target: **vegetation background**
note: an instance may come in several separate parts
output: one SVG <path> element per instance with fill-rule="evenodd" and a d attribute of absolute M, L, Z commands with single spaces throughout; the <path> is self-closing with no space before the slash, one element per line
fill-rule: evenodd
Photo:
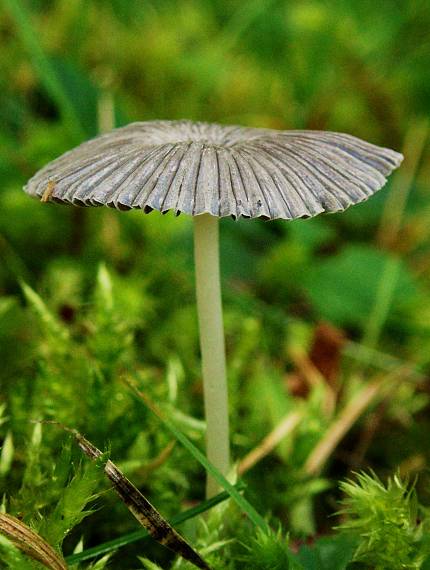
<path fill-rule="evenodd" d="M 373 469 L 383 481 L 397 472 L 401 478 L 414 478 L 423 514 L 429 502 L 430 240 L 430 166 L 429 155 L 430 63 L 430 6 L 427 1 L 355 0 L 249 0 L 3 0 L 0 7 L 0 419 L 0 496 L 5 495 L 3 508 L 27 522 L 55 547 L 68 555 L 84 536 L 81 548 L 102 544 L 135 529 L 137 524 L 104 482 L 58 428 L 31 424 L 30 419 L 55 419 L 78 429 L 103 450 L 109 447 L 112 458 L 166 516 L 171 517 L 204 497 L 204 470 L 132 394 L 120 379 L 131 377 L 197 446 L 203 445 L 202 398 L 193 277 L 192 224 L 188 217 L 42 205 L 24 195 L 21 187 L 40 167 L 85 139 L 130 121 L 183 118 L 269 128 L 339 130 L 405 153 L 405 163 L 378 195 L 345 213 L 289 223 L 221 220 L 221 246 L 234 456 L 247 487 L 246 496 L 259 512 L 280 524 L 279 546 L 290 533 L 290 552 L 298 553 L 304 568 L 346 568 L 352 558 L 364 568 L 424 568 L 424 548 L 419 537 L 423 516 L 408 510 L 408 526 L 396 510 L 390 536 L 400 527 L 408 534 L 394 539 L 391 561 L 381 560 L 390 550 L 385 536 L 378 560 L 369 558 L 363 542 L 344 563 L 310 562 L 318 547 L 303 547 L 347 520 L 367 520 L 352 498 L 359 487 L 367 496 L 390 497 L 381 510 L 383 521 L 397 488 L 402 509 L 411 507 L 401 480 L 390 489 L 364 477 L 354 490 L 338 483 L 360 470 Z M 210 551 L 214 568 L 277 568 L 266 560 L 262 542 L 238 513 L 228 516 L 244 527 L 241 536 L 215 508 L 207 521 L 194 519 L 181 528 L 195 545 Z M 109 563 L 115 568 L 136 568 L 138 554 L 165 566 L 172 558 L 152 542 L 126 545 Z M 95 512 L 79 524 L 87 500 L 102 491 L 91 507 Z M 402 556 L 398 540 L 405 540 L 406 565 L 396 566 Z M 346 495 L 351 498 L 343 514 L 336 516 Z M 256 448 L 259 460 L 243 459 Z M 5 545 L 5 565 L 14 568 Z"/>

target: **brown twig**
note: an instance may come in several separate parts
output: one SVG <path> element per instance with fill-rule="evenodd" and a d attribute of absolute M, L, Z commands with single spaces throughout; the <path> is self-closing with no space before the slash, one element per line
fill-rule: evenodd
<path fill-rule="evenodd" d="M 239 464 L 238 469 L 238 474 L 242 475 L 271 452 L 285 437 L 293 432 L 300 422 L 303 417 L 303 413 L 300 411 L 290 413 L 284 417 L 278 425 L 263 439 L 261 443 L 244 457 Z"/>
<path fill-rule="evenodd" d="M 327 431 L 325 435 L 319 442 L 308 457 L 304 467 L 306 474 L 310 475 L 314 475 L 318 474 L 339 443 L 361 415 L 380 394 L 382 389 L 385 384 L 385 380 L 378 379 L 365 386 L 359 394 L 351 401 L 347 404 L 337 419 L 332 424 Z"/>
<path fill-rule="evenodd" d="M 406 374 L 410 371 L 409 367 L 402 367 L 395 370 L 390 374 L 380 377 L 366 385 L 357 396 L 350 401 L 344 408 L 337 419 L 331 425 L 324 436 L 309 455 L 304 467 L 306 474 L 310 475 L 314 475 L 318 474 L 339 443 L 359 418 L 373 402 L 381 398 L 387 393 L 391 396 L 404 379 Z"/>

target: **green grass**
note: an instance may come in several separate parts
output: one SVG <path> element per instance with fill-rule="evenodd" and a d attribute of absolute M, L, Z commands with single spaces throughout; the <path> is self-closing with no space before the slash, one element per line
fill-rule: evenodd
<path fill-rule="evenodd" d="M 430 49 L 426 40 L 430 17 L 427 2 L 391 3 L 258 0 L 246 4 L 224 0 L 161 1 L 6 0 L 0 8 L 0 201 L 0 491 L 4 511 L 17 516 L 66 557 L 71 568 L 191 568 L 150 539 L 137 540 L 144 535 L 96 466 L 87 461 L 61 430 L 31 420 L 55 420 L 80 431 L 101 449 L 109 449 L 113 460 L 215 569 L 265 568 L 354 569 L 428 568 L 429 447 L 430 275 L 428 110 L 430 103 Z M 244 489 L 219 481 L 234 499 L 215 504 L 204 502 L 205 470 L 212 471 L 204 456 L 204 426 L 193 274 L 191 220 L 182 217 L 64 208 L 31 201 L 21 187 L 39 167 L 107 125 L 155 119 L 187 118 L 262 127 L 340 130 L 404 152 L 406 161 L 384 189 L 369 201 L 342 214 L 292 222 L 221 221 L 222 272 L 234 460 L 237 465 L 298 408 L 304 417 L 297 427 L 267 449 L 256 464 L 243 475 Z M 42 567 L 0 534 L 1 565 L 14 569 Z M 343 435 L 315 472 L 307 471 L 308 459 L 340 427 Z M 161 420 L 122 382 L 129 377 L 157 408 Z M 361 405 L 369 385 L 384 387 L 353 419 L 345 413 Z"/>

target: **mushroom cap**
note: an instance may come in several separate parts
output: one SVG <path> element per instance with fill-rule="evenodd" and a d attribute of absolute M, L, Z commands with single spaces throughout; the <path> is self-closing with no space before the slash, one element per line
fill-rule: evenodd
<path fill-rule="evenodd" d="M 290 219 L 314 216 L 323 212 L 337 212 L 365 200 L 385 184 L 387 176 L 401 163 L 403 156 L 395 151 L 368 143 L 348 134 L 307 130 L 285 131 L 222 125 L 182 120 L 136 122 L 89 140 L 50 163 L 33 176 L 24 188 L 27 193 L 43 200 L 82 206 L 107 206 L 123 210 L 137 208 L 149 212 L 155 210 L 196 215 L 206 213 L 219 217 L 225 216 L 276 219 Z"/>

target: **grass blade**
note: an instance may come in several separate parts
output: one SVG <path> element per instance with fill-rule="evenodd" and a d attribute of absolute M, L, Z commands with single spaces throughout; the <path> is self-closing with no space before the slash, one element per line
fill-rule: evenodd
<path fill-rule="evenodd" d="M 57 424 L 73 435 L 82 452 L 93 461 L 102 462 L 104 472 L 109 479 L 116 492 L 133 515 L 155 540 L 190 562 L 195 566 L 204 570 L 210 570 L 210 568 L 200 555 L 192 547 L 167 521 L 137 488 L 116 466 L 110 459 L 105 460 L 103 453 L 76 430 Z"/>
<path fill-rule="evenodd" d="M 379 281 L 374 305 L 369 319 L 367 324 L 362 343 L 371 349 L 376 348 L 383 329 L 384 325 L 387 320 L 397 284 L 400 270 L 400 263 L 398 259 L 394 257 L 389 257 L 386 262 Z"/>
<path fill-rule="evenodd" d="M 66 557 L 66 562 L 71 565 L 81 561 L 88 560 L 113 551 L 143 539 L 149 538 L 151 534 L 145 529 L 140 529 L 102 544 L 85 550 L 79 553 Z M 209 510 L 215 506 L 226 500 L 230 497 L 229 493 L 224 491 L 213 497 L 200 503 L 196 506 L 181 513 L 172 518 L 169 522 L 172 526 L 176 526 L 201 514 Z M 244 486 L 242 483 L 235 486 L 238 491 L 243 490 Z"/>
<path fill-rule="evenodd" d="M 142 402 L 165 426 L 174 436 L 224 489 L 254 524 L 257 527 L 267 534 L 271 533 L 270 527 L 260 514 L 256 510 L 224 476 L 211 464 L 203 453 L 167 418 L 164 415 L 147 396 L 143 393 L 129 380 L 124 381 L 129 386 Z"/>
<path fill-rule="evenodd" d="M 49 59 L 43 50 L 31 22 L 29 11 L 21 0 L 4 0 L 5 5 L 16 26 L 18 34 L 35 68 L 44 87 L 57 105 L 63 118 L 74 133 L 78 140 L 85 138 L 85 132 L 75 108 L 58 78 L 54 68 Z"/>

